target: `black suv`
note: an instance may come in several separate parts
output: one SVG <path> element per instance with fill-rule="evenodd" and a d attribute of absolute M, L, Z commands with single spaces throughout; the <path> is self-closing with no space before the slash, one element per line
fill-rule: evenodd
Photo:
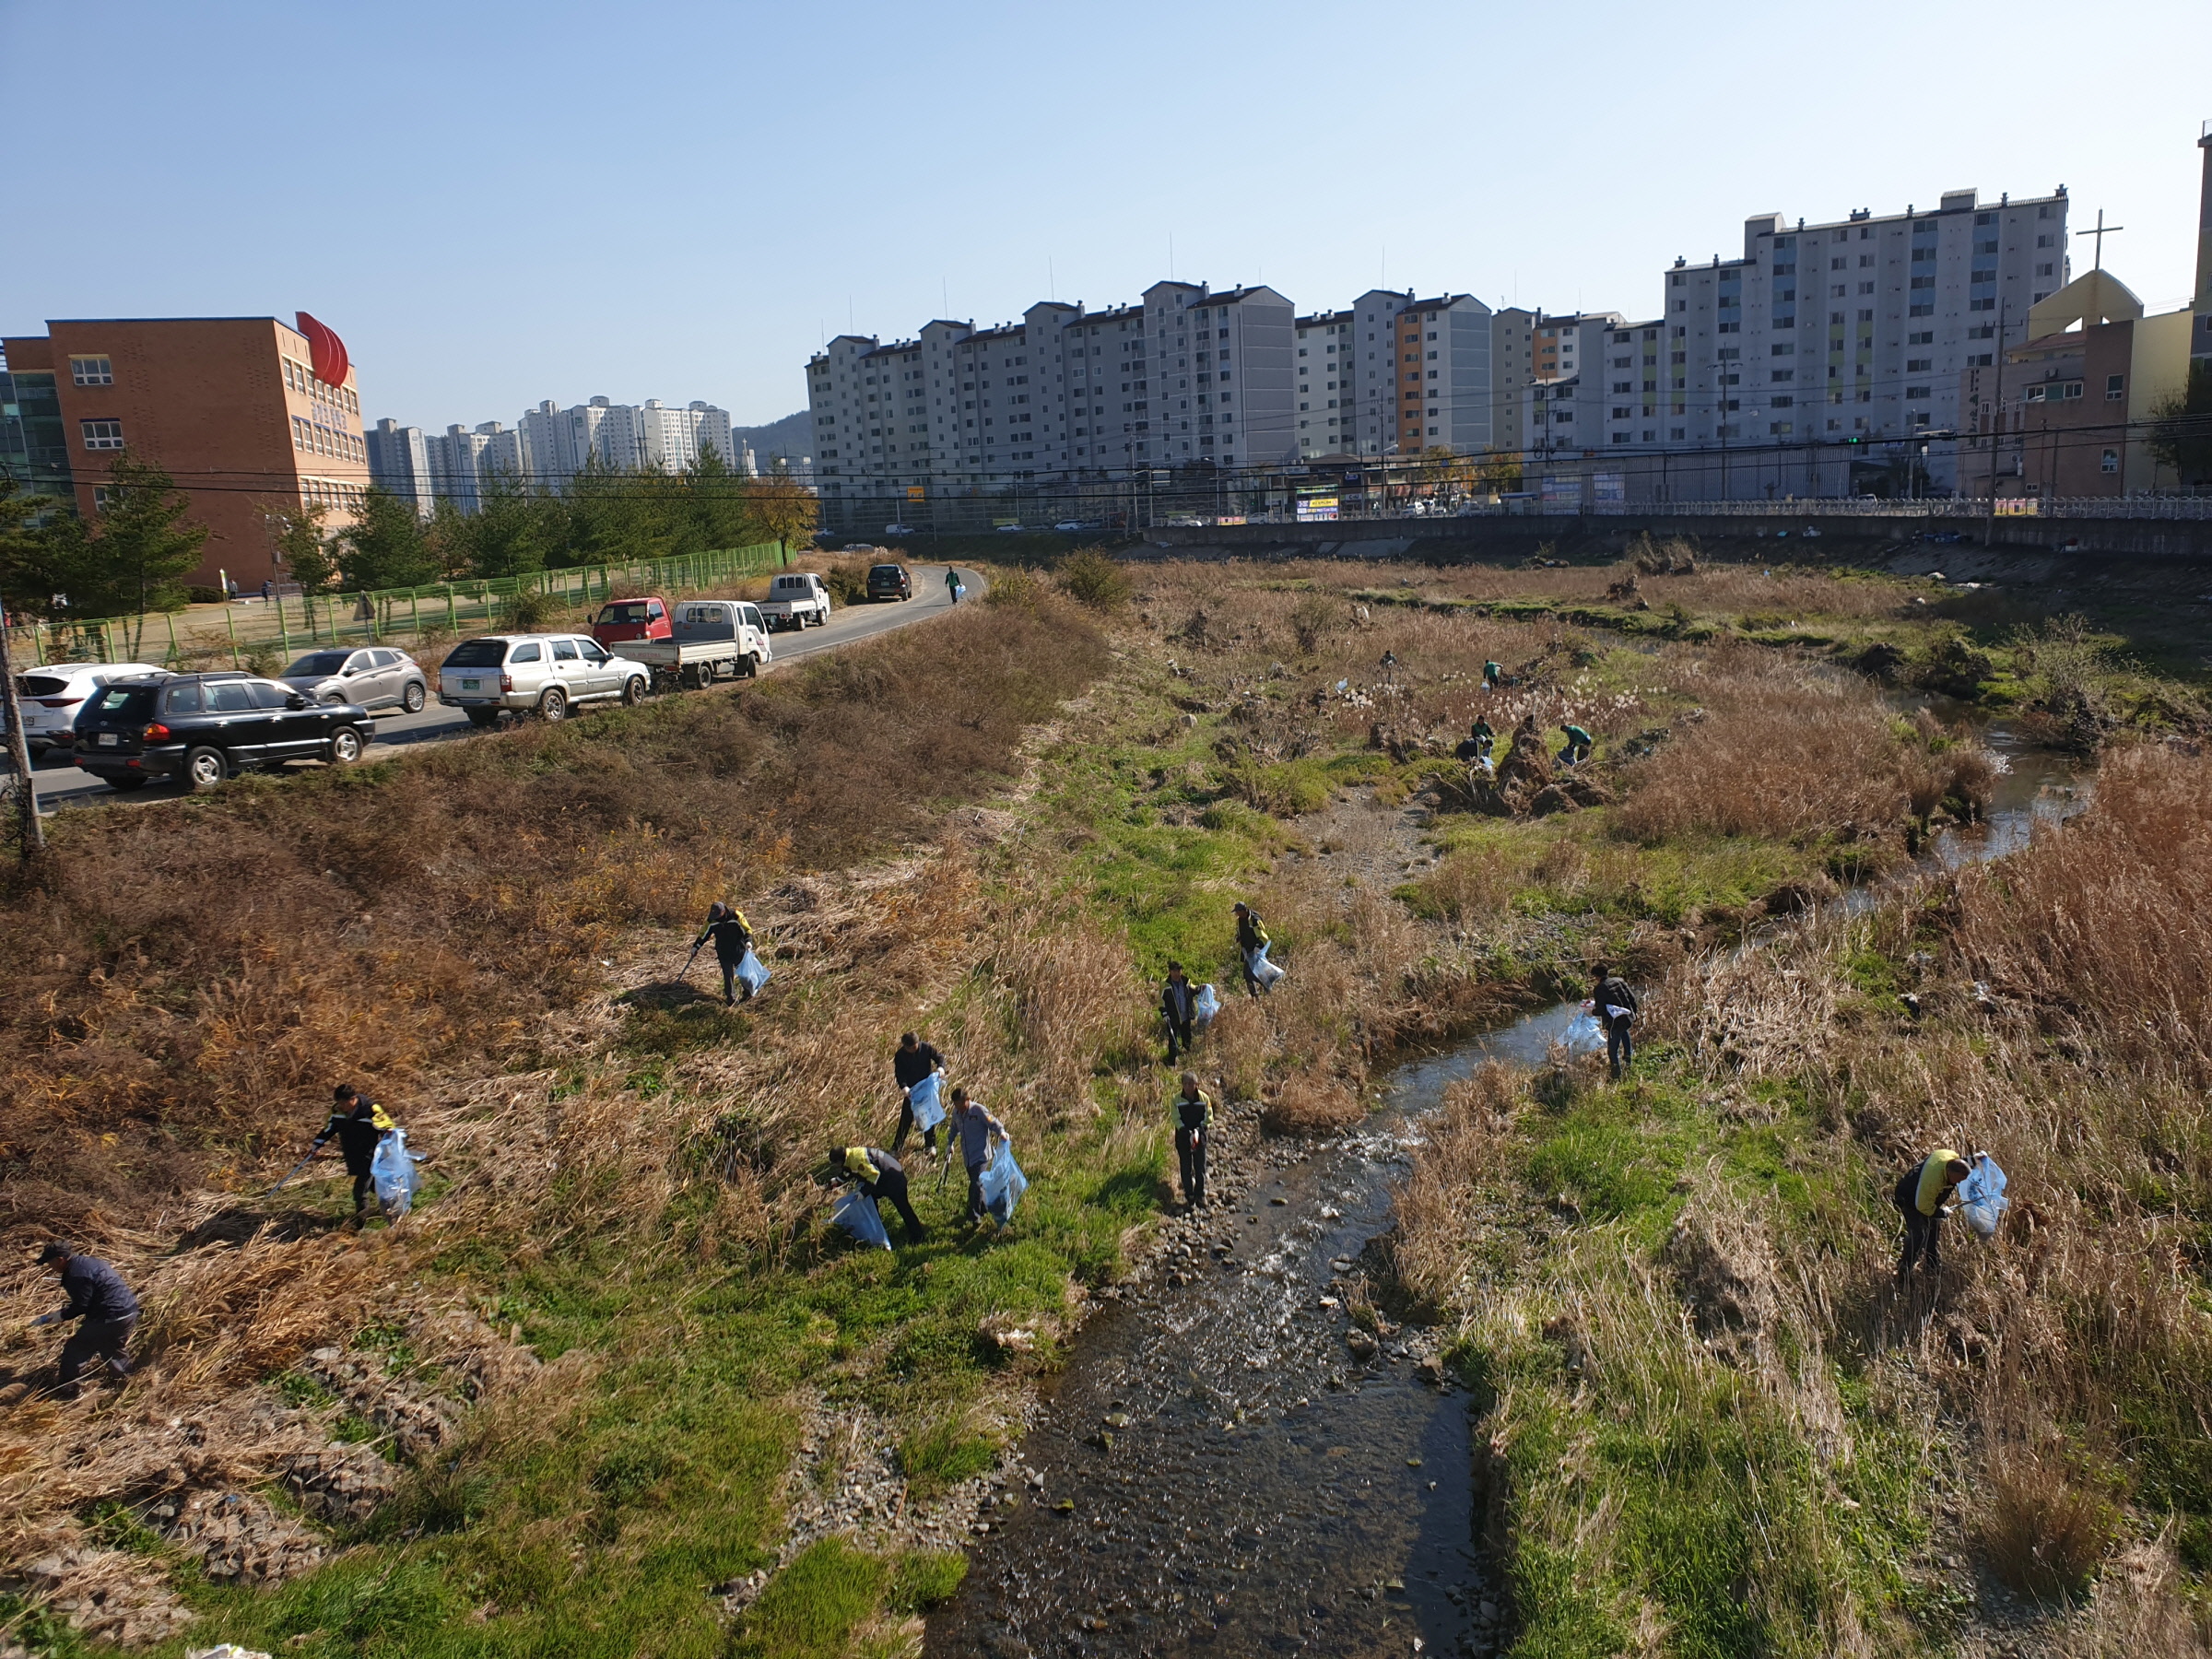
<path fill-rule="evenodd" d="M 895 562 L 873 565 L 868 574 L 866 587 L 867 598 L 871 603 L 879 599 L 897 599 L 902 601 L 912 598 L 912 579 L 907 568 Z"/>
<path fill-rule="evenodd" d="M 289 760 L 307 758 L 342 765 L 357 761 L 374 735 L 374 720 L 363 706 L 317 703 L 282 685 L 237 671 L 141 677 L 112 682 L 88 700 L 75 724 L 74 763 L 125 792 L 161 778 L 179 777 L 195 791 L 207 791 L 244 768 L 279 769 Z"/>

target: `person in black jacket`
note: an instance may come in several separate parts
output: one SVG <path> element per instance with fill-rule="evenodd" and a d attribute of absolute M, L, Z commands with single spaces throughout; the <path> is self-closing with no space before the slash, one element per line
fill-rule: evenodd
<path fill-rule="evenodd" d="M 913 1088 L 944 1065 L 943 1055 L 930 1044 L 920 1041 L 913 1031 L 903 1033 L 894 1057 L 895 1081 L 901 1092 L 901 1116 L 891 1151 L 895 1154 L 900 1151 L 915 1122 L 911 1097 Z M 932 1157 L 935 1156 L 937 1125 L 923 1131 L 923 1145 Z"/>
<path fill-rule="evenodd" d="M 76 1318 L 79 1328 L 65 1340 L 59 1360 L 57 1392 L 64 1398 L 76 1398 L 78 1375 L 94 1358 L 103 1360 L 111 1376 L 120 1382 L 128 1373 L 127 1346 L 139 1315 L 138 1300 L 115 1269 L 106 1261 L 74 1252 L 68 1245 L 56 1241 L 48 1243 L 38 1257 L 41 1265 L 57 1269 L 67 1306 L 31 1322 L 41 1327 Z"/>
<path fill-rule="evenodd" d="M 1206 1174 L 1207 1147 L 1213 1103 L 1201 1088 L 1194 1074 L 1185 1071 L 1181 1077 L 1181 1092 L 1170 1102 L 1185 1206 L 1195 1207 L 1206 1205 Z"/>
<path fill-rule="evenodd" d="M 1195 994 L 1187 979 L 1184 968 L 1179 961 L 1170 961 L 1160 1001 L 1167 1031 L 1166 1064 L 1172 1065 L 1192 1047 L 1195 1006 Z"/>
<path fill-rule="evenodd" d="M 832 1175 L 853 1180 L 871 1201 L 890 1200 L 904 1224 L 910 1244 L 923 1242 L 927 1234 L 910 1203 L 908 1179 L 897 1157 L 882 1148 L 856 1147 L 831 1147 L 830 1159 Z"/>
<path fill-rule="evenodd" d="M 1252 966 L 1253 954 L 1270 944 L 1269 935 L 1262 920 L 1245 902 L 1239 901 L 1232 907 L 1236 921 L 1236 943 L 1244 982 L 1248 994 L 1257 997 L 1264 988 Z"/>
<path fill-rule="evenodd" d="M 752 988 L 736 980 L 736 971 L 747 953 L 754 947 L 754 935 L 745 916 L 733 904 L 717 900 L 711 906 L 708 923 L 694 945 L 694 949 L 712 937 L 723 977 L 725 1005 L 734 1006 L 738 1000 L 751 1000 Z M 735 993 L 742 989 L 742 999 Z"/>
<path fill-rule="evenodd" d="M 1630 1027 L 1640 1006 L 1633 991 L 1605 964 L 1598 964 L 1594 971 L 1593 1011 L 1606 1033 L 1610 1076 L 1617 1080 L 1634 1058 Z"/>
<path fill-rule="evenodd" d="M 374 1156 L 381 1141 L 397 1126 L 380 1105 L 347 1083 L 341 1083 L 334 1088 L 334 1109 L 326 1124 L 312 1144 L 316 1152 L 334 1137 L 338 1140 L 347 1172 L 354 1177 L 353 1196 L 357 1218 L 365 1213 Z"/>

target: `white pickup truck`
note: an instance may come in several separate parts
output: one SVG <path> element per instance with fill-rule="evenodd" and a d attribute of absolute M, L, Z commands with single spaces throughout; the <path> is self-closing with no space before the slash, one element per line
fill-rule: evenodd
<path fill-rule="evenodd" d="M 809 572 L 791 572 L 774 576 L 768 596 L 759 607 L 771 629 L 820 626 L 829 620 L 832 607 L 828 587 L 819 574 Z"/>
<path fill-rule="evenodd" d="M 759 606 L 737 600 L 695 600 L 677 603 L 673 609 L 670 639 L 623 641 L 623 654 L 652 668 L 655 691 L 697 688 L 724 677 L 752 677 L 773 656 L 768 626 Z"/>

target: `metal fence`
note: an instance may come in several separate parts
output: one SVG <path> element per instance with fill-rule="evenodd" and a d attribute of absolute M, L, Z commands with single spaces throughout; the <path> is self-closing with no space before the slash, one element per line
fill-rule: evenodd
<path fill-rule="evenodd" d="M 676 557 L 551 570 L 523 576 L 314 596 L 295 594 L 238 600 L 222 606 L 138 617 L 31 623 L 8 629 L 11 660 L 18 670 L 54 662 L 157 661 L 161 664 L 228 655 L 233 666 L 271 645 L 286 655 L 301 647 L 394 641 L 479 628 L 488 630 L 513 618 L 519 601 L 533 595 L 567 606 L 607 599 L 618 587 L 649 593 L 696 590 L 771 571 L 788 561 L 786 545 L 773 542 Z"/>
<path fill-rule="evenodd" d="M 1989 514 L 1989 500 L 1966 497 L 1900 500 L 1863 497 L 1786 497 L 1774 500 L 1651 502 L 1508 500 L 1431 506 L 1341 500 L 1326 517 L 1303 517 L 1283 510 L 1233 516 L 1192 514 L 1159 520 L 1158 528 L 1192 528 L 1300 523 L 1311 529 L 1332 522 L 1404 521 L 1418 523 L 1453 519 L 1502 517 L 1677 519 L 1725 518 L 1767 521 L 1847 518 L 1908 523 L 1931 520 L 1981 521 Z M 2051 498 L 2000 498 L 1996 516 L 2001 519 L 2212 521 L 2212 495 L 2167 497 Z"/>

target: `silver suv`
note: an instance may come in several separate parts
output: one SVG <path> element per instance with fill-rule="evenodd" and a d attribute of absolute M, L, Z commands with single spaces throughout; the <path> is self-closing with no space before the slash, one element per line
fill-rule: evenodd
<path fill-rule="evenodd" d="M 650 688 L 650 669 L 643 664 L 611 653 L 587 635 L 528 634 L 481 637 L 462 641 L 446 656 L 439 671 L 439 701 L 464 710 L 472 724 L 490 726 L 503 711 L 530 712 L 548 721 L 561 721 L 571 708 L 604 702 L 641 703 Z"/>

